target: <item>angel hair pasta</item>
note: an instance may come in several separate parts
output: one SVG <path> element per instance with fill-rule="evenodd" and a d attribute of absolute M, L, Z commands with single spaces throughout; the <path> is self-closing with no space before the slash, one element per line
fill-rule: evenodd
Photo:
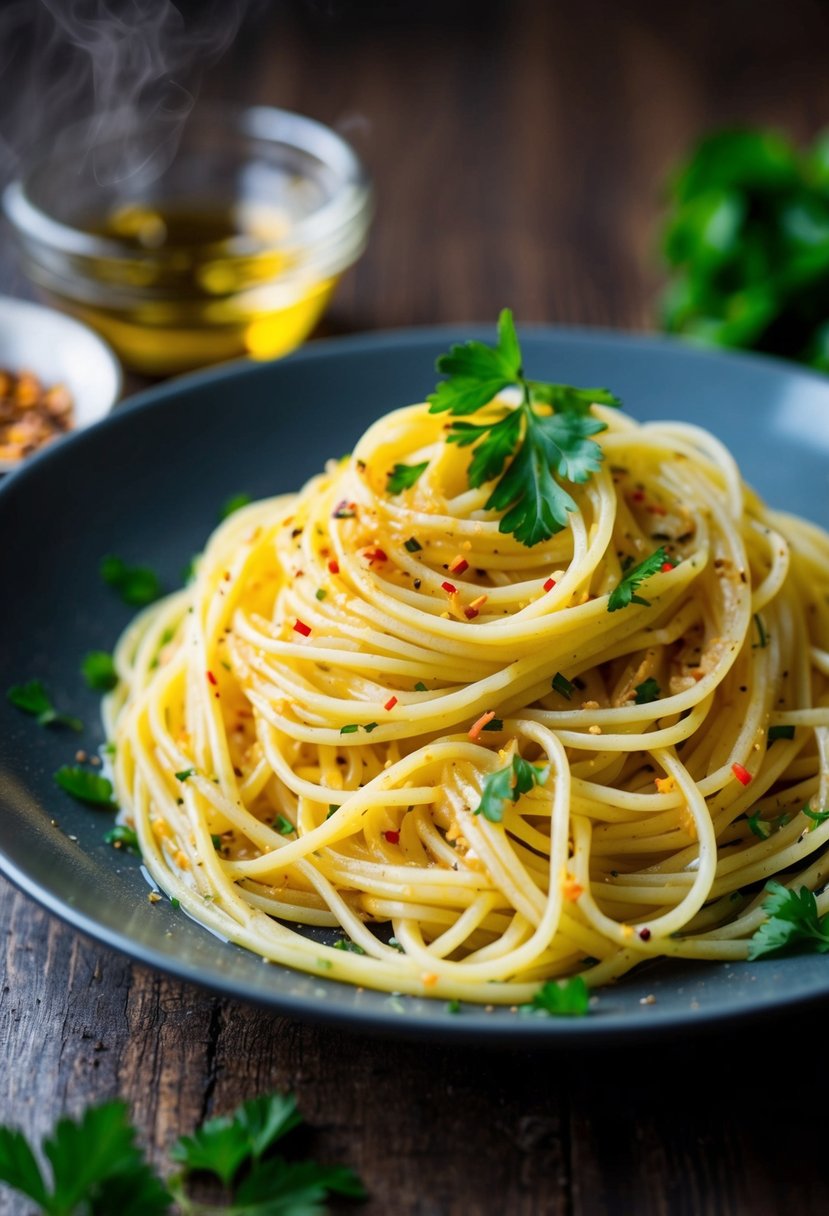
<path fill-rule="evenodd" d="M 827 879 L 829 748 L 829 537 L 815 525 L 771 511 L 742 483 L 733 458 L 713 436 L 689 424 L 633 422 L 607 393 L 525 381 L 509 316 L 503 314 L 498 347 L 458 346 L 439 365 L 448 375 L 428 404 L 400 409 L 376 421 L 349 455 L 294 494 L 245 506 L 211 535 L 191 585 L 142 612 L 124 634 L 115 654 L 120 683 L 105 707 L 118 798 L 156 882 L 204 925 L 270 960 L 374 989 L 509 1005 L 529 1000 L 543 980 L 583 973 L 590 986 L 612 980 L 647 957 L 742 960 L 761 921 L 764 880 L 784 872 L 787 884 L 818 890 Z"/>

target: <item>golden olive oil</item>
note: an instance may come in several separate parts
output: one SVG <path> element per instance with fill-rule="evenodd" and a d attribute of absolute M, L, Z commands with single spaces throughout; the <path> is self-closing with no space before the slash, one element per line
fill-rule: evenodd
<path fill-rule="evenodd" d="M 89 234 L 103 238 L 101 249 L 85 267 L 91 289 L 84 300 L 63 301 L 107 339 L 128 366 L 149 375 L 170 374 L 247 353 L 264 360 L 286 354 L 304 340 L 325 308 L 338 277 L 315 277 L 303 248 L 291 241 L 291 222 L 275 208 L 250 202 L 211 208 L 193 204 L 147 204 L 122 206 L 82 225 Z M 112 242 L 111 256 L 103 242 Z"/>

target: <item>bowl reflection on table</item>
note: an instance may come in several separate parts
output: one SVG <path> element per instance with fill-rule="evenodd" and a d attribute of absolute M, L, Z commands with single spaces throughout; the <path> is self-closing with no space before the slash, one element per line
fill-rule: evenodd
<path fill-rule="evenodd" d="M 106 336 L 128 366 L 147 374 L 169 374 L 247 353 L 266 359 L 283 355 L 301 343 L 319 319 L 342 272 L 363 252 L 371 211 L 371 190 L 361 163 L 349 145 L 331 130 L 303 116 L 267 107 L 242 108 L 204 106 L 194 112 L 183 127 L 172 127 L 160 116 L 139 122 L 134 114 L 115 116 L 103 129 L 84 124 L 68 129 L 5 191 L 4 204 L 20 244 L 27 274 L 60 306 L 76 314 Z"/>

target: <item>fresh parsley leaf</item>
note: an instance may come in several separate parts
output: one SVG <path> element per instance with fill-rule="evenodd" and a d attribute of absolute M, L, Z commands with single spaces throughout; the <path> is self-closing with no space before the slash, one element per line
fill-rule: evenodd
<path fill-rule="evenodd" d="M 279 814 L 276 818 L 274 826 L 281 835 L 286 836 L 295 833 L 296 829 L 293 823 L 283 815 Z"/>
<path fill-rule="evenodd" d="M 76 717 L 64 714 L 56 710 L 51 701 L 50 697 L 41 681 L 33 680 L 25 684 L 12 686 L 7 693 L 7 698 L 16 708 L 35 717 L 40 726 L 64 726 L 79 732 L 84 729 L 82 721 Z"/>
<path fill-rule="evenodd" d="M 387 493 L 394 495 L 400 494 L 403 490 L 408 489 L 415 485 L 417 481 L 428 466 L 428 460 L 419 464 L 409 465 L 402 463 L 396 463 L 391 471 L 387 476 Z"/>
<path fill-rule="evenodd" d="M 250 494 L 244 492 L 240 492 L 231 496 L 225 501 L 220 510 L 219 517 L 220 522 L 226 520 L 229 516 L 252 502 L 252 498 Z"/>
<path fill-rule="evenodd" d="M 104 842 L 114 847 L 122 848 L 139 855 L 141 851 L 137 834 L 133 828 L 123 824 L 118 824 L 104 835 Z"/>
<path fill-rule="evenodd" d="M 804 885 L 797 892 L 784 886 L 775 880 L 769 880 L 765 889 L 769 894 L 761 906 L 767 917 L 755 932 L 749 944 L 748 959 L 752 960 L 786 950 L 823 953 L 829 952 L 829 913 L 819 917 L 815 895 Z"/>
<path fill-rule="evenodd" d="M 207 1121 L 190 1137 L 181 1137 L 171 1150 L 171 1158 L 189 1171 L 211 1173 L 220 1179 L 226 1186 L 230 1186 L 244 1163 L 257 1162 L 282 1137 L 302 1122 L 293 1096 L 276 1093 L 245 1102 L 232 1116 L 218 1116 Z"/>
<path fill-rule="evenodd" d="M 522 357 L 510 309 L 503 309 L 498 319 L 498 344 L 494 349 L 474 340 L 454 347 L 437 361 L 437 370 L 448 376 L 428 398 L 431 413 L 447 412 L 461 418 L 490 405 L 501 391 L 509 387 L 520 388 L 524 400 L 516 407 L 496 407 L 501 415 L 476 424 L 465 421 L 452 422 L 446 441 L 474 449 L 468 472 L 469 485 L 474 488 L 496 481 L 484 509 L 502 512 L 499 531 L 512 534 L 527 548 L 546 540 L 566 526 L 568 514 L 578 508 L 560 480 L 582 484 L 600 467 L 602 451 L 591 437 L 607 427 L 588 413 L 593 401 L 619 406 L 618 399 L 605 390 L 578 389 L 568 386 L 527 380 L 523 374 Z"/>
<path fill-rule="evenodd" d="M 814 811 L 806 804 L 802 809 L 802 813 L 813 822 L 816 827 L 821 825 L 829 819 L 829 810 Z M 809 829 L 814 831 L 814 828 Z"/>
<path fill-rule="evenodd" d="M 20 1131 L 0 1126 L 0 1181 L 38 1203 L 44 1211 L 48 1211 L 51 1203 L 39 1166 L 27 1140 Z"/>
<path fill-rule="evenodd" d="M 509 798 L 515 804 L 521 795 L 527 793 L 537 785 L 544 785 L 549 775 L 549 766 L 531 764 L 516 754 L 510 765 L 487 775 L 484 781 L 481 800 L 474 813 L 483 814 L 486 819 L 494 823 L 500 823 L 503 818 L 504 804 Z"/>
<path fill-rule="evenodd" d="M 415 537 L 411 536 L 404 543 L 404 548 L 411 553 L 422 551 L 422 546 Z"/>
<path fill-rule="evenodd" d="M 84 679 L 89 687 L 98 691 L 111 691 L 118 682 L 118 677 L 114 662 L 110 653 L 102 651 L 91 651 L 84 657 L 81 668 Z"/>
<path fill-rule="evenodd" d="M 64 765 L 55 772 L 54 778 L 59 787 L 76 799 L 91 805 L 114 809 L 112 783 L 103 775 L 78 766 L 70 766 Z"/>
<path fill-rule="evenodd" d="M 563 981 L 547 981 L 534 996 L 530 1003 L 521 1007 L 523 1013 L 559 1016 L 582 1016 L 588 1013 L 589 1005 L 589 990 L 582 976 L 576 976 Z"/>
<path fill-rule="evenodd" d="M 651 602 L 636 594 L 642 582 L 659 572 L 664 564 L 670 560 L 664 547 L 660 546 L 655 552 L 636 565 L 629 568 L 609 595 L 607 611 L 611 612 L 621 609 L 633 603 L 649 607 Z"/>
<path fill-rule="evenodd" d="M 248 1211 L 255 1216 L 326 1216 L 328 1209 L 325 1202 L 328 1195 L 336 1194 L 355 1199 L 365 1198 L 365 1191 L 359 1179 L 353 1171 L 344 1166 L 323 1166 L 312 1161 L 288 1162 L 277 1156 L 259 1166 L 244 1179 L 234 1195 L 234 1203 L 240 1216 Z"/>
<path fill-rule="evenodd" d="M 561 673 L 557 672 L 553 678 L 551 686 L 553 690 L 566 699 L 570 701 L 574 688 L 574 684 L 570 681 Z"/>
<path fill-rule="evenodd" d="M 359 724 L 350 723 L 352 724 L 347 724 L 341 727 L 339 732 L 341 735 L 348 734 L 356 733 L 359 729 Z"/>
<path fill-rule="evenodd" d="M 661 694 L 660 686 L 656 679 L 652 677 L 648 677 L 645 681 L 635 687 L 635 704 L 641 705 L 650 703 L 660 698 Z"/>
<path fill-rule="evenodd" d="M 117 591 L 125 603 L 138 607 L 146 606 L 160 597 L 162 593 L 161 583 L 156 573 L 148 567 L 140 566 L 129 566 L 118 556 L 108 555 L 101 561 L 100 572 L 103 581 Z"/>

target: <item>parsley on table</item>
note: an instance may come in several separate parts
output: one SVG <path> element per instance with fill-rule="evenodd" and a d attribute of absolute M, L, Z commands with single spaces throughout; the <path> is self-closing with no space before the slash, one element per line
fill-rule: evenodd
<path fill-rule="evenodd" d="M 511 310 L 504 309 L 499 316 L 497 347 L 474 341 L 454 346 L 437 360 L 437 370 L 447 376 L 429 397 L 430 413 L 446 412 L 458 419 L 488 407 L 499 415 L 478 423 L 453 421 L 446 440 L 462 447 L 475 446 L 467 475 L 472 489 L 495 482 L 484 507 L 502 513 L 498 531 L 513 535 L 528 548 L 547 540 L 566 526 L 568 513 L 578 508 L 562 482 L 583 483 L 599 468 L 603 452 L 591 437 L 607 427 L 589 413 L 592 403 L 619 407 L 619 399 L 605 389 L 587 389 L 526 379 Z M 517 407 L 494 405 L 496 396 L 507 388 L 519 388 L 523 398 Z"/>
<path fill-rule="evenodd" d="M 64 714 L 56 710 L 47 691 L 40 680 L 32 680 L 25 684 L 12 686 L 7 693 L 7 698 L 16 708 L 35 717 L 40 726 L 64 726 L 76 731 L 83 731 L 83 722 L 76 717 Z"/>
<path fill-rule="evenodd" d="M 504 804 L 509 798 L 515 804 L 521 795 L 529 792 L 537 785 L 543 785 L 549 776 L 549 766 L 531 764 L 516 754 L 508 766 L 487 775 L 484 781 L 481 800 L 473 814 L 483 814 L 486 819 L 494 823 L 500 823 L 503 818 Z"/>
<path fill-rule="evenodd" d="M 386 490 L 390 495 L 398 495 L 404 490 L 413 487 L 427 467 L 429 462 L 428 460 L 415 465 L 409 465 L 402 463 L 396 463 L 388 474 Z"/>
<path fill-rule="evenodd" d="M 110 653 L 102 651 L 92 651 L 87 653 L 82 662 L 81 669 L 84 678 L 88 686 L 97 691 L 111 691 L 118 682 L 118 676 L 113 659 Z"/>
<path fill-rule="evenodd" d="M 660 572 L 663 566 L 670 560 L 664 547 L 660 546 L 655 552 L 636 565 L 629 568 L 623 575 L 620 581 L 610 594 L 607 609 L 610 613 L 628 606 L 632 603 L 650 607 L 650 602 L 636 593 L 642 582 Z"/>
<path fill-rule="evenodd" d="M 656 679 L 652 677 L 648 677 L 647 679 L 635 687 L 635 704 L 639 705 L 650 703 L 660 698 L 661 694 L 661 689 L 659 684 Z"/>
<path fill-rule="evenodd" d="M 30 1146 L 21 1132 L 0 1126 L 0 1180 L 34 1201 L 47 1216 L 72 1216 L 80 1210 L 96 1216 L 117 1212 L 122 1216 L 161 1216 L 170 1210 L 171 1196 L 146 1162 L 135 1142 L 135 1131 L 128 1121 L 126 1105 L 116 1101 L 88 1109 L 78 1121 L 62 1118 L 42 1144 L 43 1153 L 51 1167 L 51 1183 L 47 1182 Z"/>
<path fill-rule="evenodd" d="M 251 495 L 245 492 L 240 492 L 229 497 L 223 504 L 219 513 L 219 521 L 221 522 L 240 509 L 250 504 L 253 501 Z"/>
<path fill-rule="evenodd" d="M 302 1122 L 293 1097 L 276 1093 L 244 1103 L 232 1116 L 209 1119 L 190 1137 L 181 1137 L 170 1153 L 180 1170 L 165 1184 L 146 1162 L 124 1104 L 120 1100 L 89 1108 L 78 1120 L 61 1119 L 42 1145 L 42 1153 L 51 1167 L 51 1181 L 45 1176 L 31 1146 L 21 1132 L 0 1125 L 0 1181 L 32 1200 L 44 1216 L 155 1216 L 167 1216 L 174 1208 L 182 1216 L 226 1212 L 230 1216 L 324 1216 L 326 1198 L 334 1194 L 357 1199 L 366 1198 L 360 1178 L 348 1167 L 320 1165 L 311 1160 L 289 1160 L 273 1154 L 274 1145 Z M 221 1200 L 207 1206 L 190 1195 L 193 1177 L 211 1178 L 214 1190 L 222 1189 Z"/>
<path fill-rule="evenodd" d="M 91 805 L 114 809 L 112 783 L 103 775 L 78 766 L 64 765 L 55 772 L 54 778 L 59 787 L 76 799 Z"/>
<path fill-rule="evenodd" d="M 123 824 L 118 824 L 104 835 L 104 842 L 114 847 L 126 850 L 140 855 L 141 851 L 137 834 L 133 828 Z"/>
<path fill-rule="evenodd" d="M 576 976 L 563 981 L 548 981 L 537 992 L 530 1003 L 520 1007 L 522 1013 L 558 1016 L 582 1016 L 588 1013 L 589 1005 L 589 990 L 582 976 Z"/>
<path fill-rule="evenodd" d="M 815 895 L 804 885 L 798 891 L 787 888 L 775 880 L 770 880 L 766 885 L 767 897 L 761 906 L 767 917 L 755 932 L 749 943 L 748 959 L 753 960 L 768 955 L 791 949 L 800 952 L 829 953 L 829 913 L 819 916 Z"/>
<path fill-rule="evenodd" d="M 126 604 L 137 607 L 146 606 L 159 598 L 162 593 L 161 583 L 156 573 L 148 567 L 127 565 L 121 558 L 109 554 L 101 561 L 100 572 L 103 581 L 117 591 Z"/>

